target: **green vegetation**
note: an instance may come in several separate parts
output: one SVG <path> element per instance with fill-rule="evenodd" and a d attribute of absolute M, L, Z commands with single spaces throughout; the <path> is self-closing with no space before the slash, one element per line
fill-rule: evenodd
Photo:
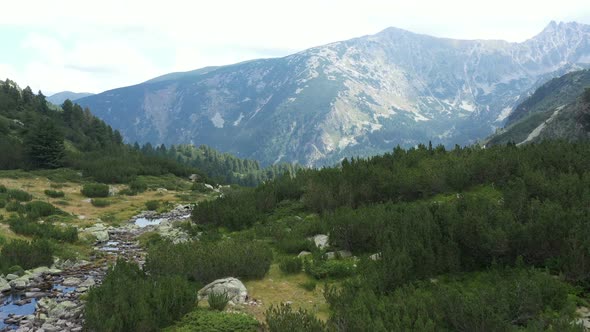
<path fill-rule="evenodd" d="M 155 276 L 179 275 L 204 285 L 216 279 L 232 276 L 242 279 L 254 279 L 261 278 L 267 273 L 272 261 L 272 251 L 265 243 L 254 241 L 242 241 L 233 239 L 214 242 L 197 242 L 174 244 L 164 241 L 149 248 L 145 266 L 146 271 Z"/>
<path fill-rule="evenodd" d="M 157 210 L 160 206 L 160 202 L 156 200 L 150 200 L 152 201 L 147 201 L 145 204 L 147 210 L 153 211 Z"/>
<path fill-rule="evenodd" d="M 280 270 L 285 273 L 290 274 L 300 273 L 301 272 L 303 268 L 303 264 L 302 260 L 298 257 L 287 257 L 285 258 L 284 258 L 280 261 L 279 266 Z"/>
<path fill-rule="evenodd" d="M 107 199 L 106 199 L 95 198 L 91 199 L 91 204 L 96 207 L 105 207 L 110 205 L 112 203 Z"/>
<path fill-rule="evenodd" d="M 168 326 L 191 310 L 196 300 L 196 289 L 184 279 L 179 277 L 160 277 L 156 278 L 147 275 L 135 264 L 119 260 L 115 266 L 109 270 L 101 286 L 93 288 L 89 291 L 85 311 L 86 328 L 96 331 L 122 332 L 143 331 L 157 331 L 164 326 Z"/>
<path fill-rule="evenodd" d="M 45 195 L 46 195 L 53 198 L 61 198 L 65 196 L 64 192 L 63 191 L 49 190 L 49 189 L 44 191 Z"/>
<path fill-rule="evenodd" d="M 226 307 L 230 299 L 230 298 L 227 293 L 223 292 L 213 292 L 208 295 L 207 300 L 208 304 L 210 308 L 216 310 L 221 311 L 225 310 Z"/>
<path fill-rule="evenodd" d="M 163 330 L 165 332 L 191 332 L 195 331 L 206 332 L 256 332 L 260 331 L 260 325 L 257 320 L 247 314 L 212 311 L 206 310 L 195 310 L 183 317 L 182 320 L 174 325 Z"/>
<path fill-rule="evenodd" d="M 518 148 L 512 145 L 483 149 L 478 147 L 447 149 L 423 145 L 407 150 L 396 148 L 393 153 L 367 159 L 344 160 L 340 167 L 300 171 L 295 177 L 285 176 L 252 189 L 237 189 L 227 193 L 222 198 L 197 206 L 193 212 L 193 220 L 199 229 L 222 227 L 253 238 L 266 239 L 284 253 L 293 254 L 305 249 L 313 253 L 304 260 L 305 272 L 317 279 L 341 280 L 340 286 L 328 288 L 327 297 L 331 310 L 326 329 L 361 331 L 424 330 L 508 330 L 577 329 L 568 323 L 573 319 L 576 297 L 590 289 L 587 225 L 590 194 L 590 144 L 553 141 Z M 330 234 L 329 249 L 305 248 L 306 238 L 315 234 Z M 361 259 L 327 259 L 327 251 L 348 250 Z M 300 322 L 290 329 L 309 329 Z M 289 270 L 286 261 L 280 261 L 283 270 Z M 293 217 L 300 214 L 313 216 L 304 218 Z"/>
<path fill-rule="evenodd" d="M 82 189 L 81 192 L 84 196 L 93 198 L 100 197 L 108 197 L 109 195 L 109 186 L 105 184 L 95 183 L 87 183 L 89 184 L 84 184 Z"/>
<path fill-rule="evenodd" d="M 24 191 L 17 189 L 11 189 L 7 191 L 7 195 L 9 199 L 13 199 L 19 202 L 24 202 L 31 201 L 32 199 L 32 195 Z"/>
<path fill-rule="evenodd" d="M 284 331 L 303 332 L 321 332 L 326 331 L 326 325 L 321 321 L 316 318 L 313 314 L 301 309 L 295 311 L 288 305 L 282 304 L 278 306 L 269 308 L 266 314 L 266 325 L 269 332 L 280 332 Z M 369 329 L 362 329 L 360 330 L 348 330 L 351 331 L 372 331 Z"/>
<path fill-rule="evenodd" d="M 51 266 L 53 263 L 53 249 L 49 242 L 45 240 L 34 240 L 30 242 L 21 240 L 14 240 L 6 244 L 4 244 L 0 252 L 0 269 L 3 271 L 8 272 L 10 268 L 17 265 L 25 269 L 28 269 L 40 266 Z"/>

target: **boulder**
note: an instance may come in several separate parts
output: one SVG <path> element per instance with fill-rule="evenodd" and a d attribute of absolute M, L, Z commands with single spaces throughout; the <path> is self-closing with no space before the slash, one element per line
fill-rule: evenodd
<path fill-rule="evenodd" d="M 15 274 L 9 274 L 6 276 L 6 280 L 11 281 L 16 279 L 20 277 L 19 276 Z"/>
<path fill-rule="evenodd" d="M 85 229 L 84 232 L 92 235 L 96 238 L 98 242 L 105 242 L 109 240 L 109 235 L 106 227 L 101 223 L 97 223 L 93 226 Z"/>
<path fill-rule="evenodd" d="M 301 251 L 298 255 L 297 257 L 301 257 L 299 258 L 307 256 L 312 255 L 312 253 L 308 251 Z"/>
<path fill-rule="evenodd" d="M 369 258 L 371 260 L 376 261 L 381 259 L 381 253 L 375 253 L 377 254 L 370 255 Z"/>
<path fill-rule="evenodd" d="M 92 277 L 90 277 L 83 282 L 79 284 L 79 287 L 91 287 L 95 285 L 96 284 L 94 278 Z"/>
<path fill-rule="evenodd" d="M 319 234 L 312 237 L 313 241 L 317 248 L 322 249 L 328 246 L 328 235 Z"/>
<path fill-rule="evenodd" d="M 80 284 L 81 284 L 82 281 L 78 278 L 72 277 L 68 277 L 70 278 L 66 278 L 62 283 L 63 286 L 71 287 L 72 286 L 76 286 Z"/>
<path fill-rule="evenodd" d="M 12 288 L 19 290 L 25 289 L 28 285 L 29 281 L 27 277 L 20 277 L 20 278 L 10 281 L 9 284 Z"/>
<path fill-rule="evenodd" d="M 329 260 L 339 258 L 347 258 L 352 256 L 352 254 L 350 251 L 344 250 L 339 250 L 341 251 L 334 252 L 330 252 L 326 253 L 326 258 Z"/>
<path fill-rule="evenodd" d="M 199 300 L 203 299 L 207 299 L 208 295 L 214 293 L 223 293 L 227 294 L 230 300 L 234 303 L 244 303 L 248 295 L 246 288 L 241 281 L 236 278 L 230 277 L 231 278 L 219 279 L 214 281 L 204 287 L 198 292 L 198 296 Z"/>

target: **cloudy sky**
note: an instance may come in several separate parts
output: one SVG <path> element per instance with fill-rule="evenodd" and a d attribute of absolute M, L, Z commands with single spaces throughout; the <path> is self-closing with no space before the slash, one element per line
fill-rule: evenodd
<path fill-rule="evenodd" d="M 149 0 L 53 1 L 19 1 L 3 1 L 0 16 L 0 78 L 11 78 L 23 86 L 30 85 L 35 91 L 41 89 L 46 95 L 63 90 L 95 92 L 138 83 L 169 72 L 190 70 L 206 66 L 228 64 L 255 58 L 284 56 L 310 47 L 378 32 L 390 26 L 442 37 L 470 39 L 501 39 L 517 42 L 525 40 L 540 32 L 551 21 L 574 21 L 590 24 L 590 7 L 587 0 L 505 0 L 483 1 L 434 0 L 430 1 L 364 0 L 351 1 L 339 0 L 233 0 L 187 1 L 178 0 L 154 1 Z"/>

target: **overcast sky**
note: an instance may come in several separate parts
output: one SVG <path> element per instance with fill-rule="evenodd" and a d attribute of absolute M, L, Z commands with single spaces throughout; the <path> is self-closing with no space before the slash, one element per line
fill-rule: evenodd
<path fill-rule="evenodd" d="M 284 56 L 310 47 L 378 32 L 391 26 L 436 36 L 467 39 L 501 39 L 518 42 L 531 38 L 542 30 L 550 21 L 574 21 L 590 24 L 590 7 L 588 0 L 513 0 L 475 1 L 441 0 L 423 1 L 364 0 L 354 1 L 332 0 L 222 0 L 203 1 L 151 0 L 52 1 L 42 0 L 36 1 L 3 1 L 0 13 L 0 79 L 11 78 L 22 86 L 30 85 L 35 91 L 40 89 L 47 95 L 58 91 L 97 92 L 138 83 L 169 72 L 190 70 L 206 66 L 228 64 L 255 58 Z"/>

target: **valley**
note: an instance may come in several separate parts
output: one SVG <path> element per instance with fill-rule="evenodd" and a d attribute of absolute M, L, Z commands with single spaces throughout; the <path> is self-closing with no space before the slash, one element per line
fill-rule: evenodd
<path fill-rule="evenodd" d="M 125 26 L 100 32 L 124 36 L 125 44 L 102 44 L 98 33 L 85 36 L 94 46 L 88 49 L 75 46 L 76 33 L 56 33 L 53 40 L 30 36 L 14 50 L 28 49 L 16 73 L 35 73 L 32 87 L 48 79 L 51 69 L 71 76 L 53 75 L 51 86 L 60 88 L 101 86 L 128 72 L 122 83 L 144 76 L 142 83 L 95 93 L 59 92 L 48 97 L 10 79 L 0 80 L 0 332 L 199 332 L 590 331 L 590 24 L 553 21 L 535 36 L 517 41 L 442 38 L 392 27 L 377 33 L 308 48 L 267 49 L 232 45 L 231 52 L 275 55 L 223 66 L 216 62 L 196 70 L 176 71 L 211 51 L 206 47 L 191 49 L 180 28 L 165 36 L 137 22 L 126 25 L 139 15 L 124 15 Z M 223 39 L 223 28 L 216 25 L 203 30 L 190 30 L 191 38 Z M 34 47 L 42 45 L 44 65 L 30 65 Z M 232 30 L 243 40 L 256 21 Z M 216 15 L 198 11 L 187 26 Z M 108 61 L 125 58 L 127 65 L 108 65 Z M 10 69 L 1 62 L 7 55 L 0 52 L 0 70 Z M 157 68 L 173 68 L 157 77 Z M 141 13 L 148 1 L 134 9 Z M 175 58 L 157 58 L 171 52 Z"/>

